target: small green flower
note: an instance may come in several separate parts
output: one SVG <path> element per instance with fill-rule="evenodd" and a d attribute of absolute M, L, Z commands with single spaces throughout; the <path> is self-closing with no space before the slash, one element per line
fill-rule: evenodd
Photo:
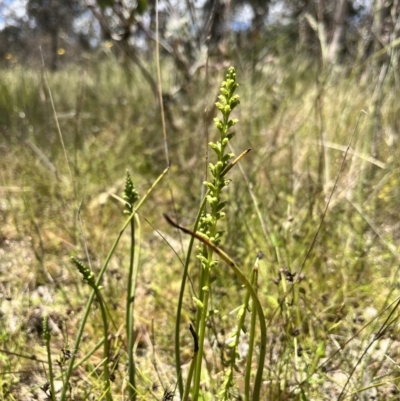
<path fill-rule="evenodd" d="M 80 261 L 72 255 L 71 260 L 75 265 L 78 269 L 81 274 L 82 274 L 84 281 L 85 281 L 91 286 L 89 287 L 95 288 L 95 281 L 93 272 Z"/>
<path fill-rule="evenodd" d="M 50 341 L 51 336 L 50 331 L 48 319 L 48 317 L 49 316 L 45 315 L 43 317 L 43 337 L 46 342 Z"/>
<path fill-rule="evenodd" d="M 208 189 L 207 202 L 211 212 L 202 216 L 200 223 L 199 231 L 206 234 L 215 243 L 219 243 L 223 233 L 222 230 L 218 236 L 216 234 L 216 226 L 218 221 L 226 215 L 222 210 L 227 203 L 220 200 L 221 191 L 228 185 L 230 181 L 223 178 L 223 173 L 229 164 L 229 162 L 235 155 L 231 153 L 225 153 L 226 148 L 235 133 L 228 131 L 239 121 L 236 119 L 229 120 L 231 111 L 240 103 L 239 96 L 234 94 L 235 90 L 239 86 L 236 82 L 236 75 L 234 67 L 230 67 L 225 79 L 222 83 L 216 106 L 220 111 L 223 118 L 215 118 L 214 121 L 217 128 L 220 133 L 219 141 L 215 142 L 210 142 L 209 145 L 215 152 L 217 159 L 216 163 L 209 163 L 209 169 L 213 180 L 203 182 Z"/>
<path fill-rule="evenodd" d="M 133 211 L 133 206 L 135 202 L 139 199 L 139 196 L 137 192 L 129 171 L 126 171 L 126 180 L 125 187 L 122 198 L 126 201 L 126 206 L 124 212 L 126 214 L 131 214 Z"/>

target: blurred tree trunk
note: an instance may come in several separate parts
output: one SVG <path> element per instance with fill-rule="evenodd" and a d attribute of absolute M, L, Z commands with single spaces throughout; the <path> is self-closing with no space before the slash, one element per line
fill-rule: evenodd
<path fill-rule="evenodd" d="M 374 121 L 371 152 L 374 157 L 379 158 L 378 150 L 379 152 L 378 140 L 382 133 L 382 103 L 385 96 L 384 85 L 386 81 L 390 76 L 390 71 L 398 76 L 398 45 L 397 41 L 400 29 L 400 19 L 399 0 L 389 2 L 382 0 L 375 0 L 374 5 L 374 15 L 372 29 L 374 36 L 373 70 L 377 77 L 377 81 L 373 97 L 373 121 Z"/>
<path fill-rule="evenodd" d="M 214 47 L 214 52 L 216 52 L 220 59 L 225 57 L 227 51 L 228 43 L 227 35 L 229 31 L 227 28 L 229 14 L 230 12 L 231 0 L 207 0 L 203 7 L 204 11 L 207 16 L 204 29 L 203 31 L 206 36 L 205 41 Z"/>
<path fill-rule="evenodd" d="M 315 37 L 313 28 L 309 22 L 307 16 L 312 13 L 313 5 L 311 1 L 312 0 L 308 0 L 300 5 L 296 4 L 293 11 L 293 19 L 297 20 L 298 32 L 298 36 L 299 44 L 304 48 L 310 47 L 310 46 L 314 41 Z"/>
<path fill-rule="evenodd" d="M 364 59 L 371 58 L 371 62 L 370 64 L 374 71 L 378 71 L 380 67 L 390 59 L 390 63 L 393 68 L 398 61 L 398 48 L 397 39 L 399 38 L 400 28 L 400 1 L 398 0 L 389 1 L 381 0 L 374 0 L 373 6 L 371 12 L 369 32 L 369 39 L 365 46 L 364 55 Z"/>
<path fill-rule="evenodd" d="M 373 9 L 373 20 L 372 31 L 374 38 L 374 53 L 380 50 L 382 46 L 381 45 L 381 39 L 384 16 L 384 6 L 385 0 L 374 0 Z"/>
<path fill-rule="evenodd" d="M 399 0 L 388 1 L 382 0 L 374 0 L 374 14 L 372 30 L 375 40 L 375 44 L 374 48 L 375 52 L 380 50 L 384 46 L 386 46 L 394 41 L 398 35 L 400 22 L 399 21 L 400 4 Z"/>
<path fill-rule="evenodd" d="M 327 56 L 327 61 L 330 63 L 336 63 L 338 55 L 342 45 L 342 39 L 347 18 L 348 0 L 338 0 L 334 17 L 334 24 L 333 28 L 332 38 L 329 45 Z"/>
<path fill-rule="evenodd" d="M 319 42 L 321 50 L 321 56 L 323 64 L 332 64 L 336 63 L 339 54 L 342 47 L 345 28 L 348 18 L 349 0 L 339 0 L 335 3 L 324 0 L 318 0 L 314 6 L 315 7 L 308 7 L 308 11 L 305 13 L 305 17 L 312 29 L 316 32 Z"/>
<path fill-rule="evenodd" d="M 58 67 L 58 36 L 59 34 L 58 29 L 54 29 L 51 33 L 51 57 L 50 68 L 52 71 L 56 71 Z"/>
<path fill-rule="evenodd" d="M 41 32 L 49 36 L 51 41 L 51 60 L 50 67 L 53 71 L 57 69 L 58 57 L 59 32 L 70 33 L 74 31 L 73 24 L 74 18 L 76 18 L 82 14 L 84 10 L 81 0 L 28 0 L 26 3 L 26 9 L 28 17 L 34 19 L 37 26 Z"/>
<path fill-rule="evenodd" d="M 105 10 L 100 7 L 97 8 L 93 5 L 88 5 L 88 8 L 99 23 L 104 38 L 112 39 L 116 46 L 122 53 L 124 55 L 128 56 L 137 66 L 150 86 L 155 97 L 157 98 L 158 94 L 157 84 L 156 81 L 143 64 L 140 58 L 137 54 L 137 48 L 133 45 L 128 43 L 128 41 L 134 22 L 133 18 L 134 10 L 125 9 L 130 13 L 115 12 L 115 14 L 119 19 L 120 35 L 113 34 L 111 24 L 107 18 Z M 127 19 L 125 14 L 130 16 Z"/>

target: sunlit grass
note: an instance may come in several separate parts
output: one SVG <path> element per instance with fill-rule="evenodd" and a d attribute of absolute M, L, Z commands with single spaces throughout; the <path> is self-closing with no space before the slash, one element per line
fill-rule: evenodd
<path fill-rule="evenodd" d="M 268 399 L 286 399 L 289 395 L 304 399 L 337 399 L 356 362 L 385 322 L 387 329 L 362 360 L 345 390 L 355 392 L 370 386 L 384 399 L 395 399 L 396 367 L 398 327 L 396 310 L 392 316 L 385 310 L 396 298 L 399 240 L 398 140 L 396 82 L 391 80 L 382 90 L 379 110 L 376 114 L 376 82 L 342 73 L 323 75 L 302 60 L 288 67 L 272 61 L 254 78 L 245 70 L 237 69 L 241 101 L 235 115 L 240 120 L 232 146 L 237 155 L 249 147 L 253 150 L 229 173 L 232 182 L 224 195 L 229 201 L 223 226 L 227 233 L 221 246 L 250 277 L 259 250 L 265 255 L 259 262 L 258 296 L 263 307 L 267 326 L 267 356 L 262 393 Z M 42 336 L 42 316 L 49 315 L 53 361 L 61 358 L 63 348 L 72 350 L 77 328 L 90 291 L 68 259 L 74 254 L 84 261 L 86 245 L 94 273 L 98 273 L 124 221 L 121 204 L 110 194 L 123 195 L 125 169 L 129 169 L 139 194 L 143 195 L 165 168 L 164 148 L 157 101 L 136 70 L 127 71 L 110 62 L 84 67 L 71 67 L 48 77 L 73 174 L 71 182 L 56 131 L 47 88 L 41 72 L 18 69 L 2 72 L 0 98 L 0 134 L 1 310 L 4 318 L 0 336 L 1 348 L 19 355 L 0 353 L 0 399 L 29 399 L 48 379 L 47 366 L 22 356 L 47 360 Z M 135 355 L 137 366 L 138 399 L 162 398 L 165 389 L 175 390 L 174 329 L 176 308 L 183 266 L 160 235 L 183 257 L 189 241 L 170 229 L 162 219 L 162 213 L 175 213 L 166 182 L 161 182 L 140 210 L 142 251 L 135 304 Z M 205 171 L 206 142 L 203 110 L 212 109 L 224 71 L 210 77 L 210 88 L 204 88 L 204 76 L 194 77 L 190 94 L 178 93 L 169 104 L 173 121 L 167 121 L 172 166 L 170 172 L 176 211 L 182 225 L 192 228 L 200 202 Z M 209 321 L 202 380 L 203 394 L 217 394 L 224 379 L 224 362 L 227 356 L 226 338 L 237 323 L 236 310 L 246 296 L 241 284 L 222 264 L 214 274 L 212 308 L 217 311 Z M 126 281 L 129 264 L 129 235 L 125 235 L 112 258 L 102 284 L 102 293 L 112 319 L 110 343 L 115 379 L 112 383 L 113 399 L 121 399 L 127 379 L 125 322 Z M 102 392 L 102 346 L 74 373 L 71 385 L 77 397 L 100 399 Z M 195 320 L 192 286 L 187 282 L 181 325 L 181 360 L 185 380 L 194 345 L 187 325 Z M 98 306 L 90 313 L 76 360 L 83 358 L 102 339 Z M 303 267 L 301 282 L 292 288 L 291 273 L 295 282 L 312 243 L 331 193 L 331 203 L 320 231 Z M 240 359 L 234 377 L 237 393 L 244 392 L 245 363 Z M 198 267 L 193 257 L 189 271 L 192 282 L 197 283 Z M 213 127 L 208 128 L 209 141 L 216 139 Z M 355 335 L 343 350 L 334 353 Z M 339 171 L 348 145 L 345 163 Z M 82 225 L 78 221 L 78 205 Z"/>

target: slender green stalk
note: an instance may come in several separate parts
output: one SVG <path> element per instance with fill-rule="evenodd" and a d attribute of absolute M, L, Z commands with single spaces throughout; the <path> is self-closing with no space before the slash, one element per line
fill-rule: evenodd
<path fill-rule="evenodd" d="M 128 276 L 128 283 L 126 313 L 126 321 L 128 345 L 128 365 L 129 387 L 129 392 L 130 400 L 136 400 L 135 370 L 135 366 L 133 350 L 134 344 L 134 307 L 137 279 L 139 268 L 140 242 L 141 236 L 140 234 L 141 230 L 140 221 L 137 215 L 135 215 L 135 222 L 131 221 L 131 243 L 130 266 Z M 135 231 L 136 233 L 135 224 L 137 227 L 138 237 L 138 243 L 136 247 L 135 243 Z"/>
<path fill-rule="evenodd" d="M 189 371 L 188 374 L 187 381 L 184 394 L 182 398 L 183 401 L 187 401 L 189 399 L 190 387 L 198 355 L 198 337 L 191 325 L 190 326 L 189 328 L 193 337 L 194 345 L 194 353 L 192 361 L 190 365 Z"/>
<path fill-rule="evenodd" d="M 187 277 L 188 277 L 188 269 L 194 241 L 194 237 L 191 237 L 189 244 L 184 267 L 178 302 L 175 327 L 175 357 L 178 385 L 181 397 L 184 400 L 188 398 L 190 388 L 195 365 L 197 360 L 198 352 L 193 356 L 193 358 L 187 378 L 185 389 L 183 391 L 183 382 L 181 369 L 180 346 L 180 327 L 183 304 L 183 300 Z M 201 203 L 196 218 L 195 223 L 193 227 L 193 231 L 196 232 L 203 212 L 206 204 L 207 197 L 211 191 L 208 190 Z M 247 149 L 226 168 L 221 174 L 222 177 L 237 163 L 251 150 Z M 202 282 L 202 274 L 199 281 Z"/>
<path fill-rule="evenodd" d="M 109 327 L 107 313 L 103 298 L 100 291 L 101 287 L 95 284 L 94 274 L 91 270 L 80 261 L 74 257 L 71 257 L 71 260 L 75 265 L 79 271 L 82 275 L 85 282 L 92 288 L 99 303 L 103 323 L 104 337 L 104 342 L 103 346 L 104 352 L 104 357 L 102 362 L 104 374 L 104 390 L 107 401 L 112 401 L 112 398 L 110 386 L 109 360 L 110 354 L 108 335 L 109 335 L 108 328 Z"/>
<path fill-rule="evenodd" d="M 253 302 L 254 306 L 259 318 L 260 326 L 260 341 L 259 358 L 256 376 L 253 391 L 253 401 L 260 401 L 260 395 L 262 382 L 262 378 L 266 353 L 266 339 L 267 333 L 264 313 L 256 292 L 251 284 L 247 279 L 240 269 L 230 257 L 221 249 L 206 238 L 201 234 L 192 231 L 175 223 L 170 217 L 164 214 L 165 217 L 169 224 L 183 231 L 183 232 L 196 238 L 212 250 L 227 264 L 249 292 Z"/>
<path fill-rule="evenodd" d="M 254 301 L 251 310 L 251 322 L 249 336 L 249 347 L 247 355 L 247 360 L 245 376 L 245 401 L 250 401 L 250 384 L 252 361 L 256 331 L 256 312 L 254 309 Z M 255 291 L 257 291 L 258 271 L 258 265 L 253 270 L 251 279 L 251 283 Z M 258 258 L 257 260 L 256 264 L 258 262 Z"/>
<path fill-rule="evenodd" d="M 126 334 L 128 341 L 128 369 L 129 385 L 128 383 L 129 400 L 135 400 L 136 396 L 135 385 L 135 365 L 133 352 L 134 340 L 133 336 L 134 320 L 134 312 L 133 303 L 134 303 L 132 287 L 134 265 L 135 233 L 135 227 L 134 220 L 131 220 L 131 234 L 130 257 L 130 261 L 128 275 L 128 281 L 126 305 Z"/>
<path fill-rule="evenodd" d="M 181 367 L 180 340 L 180 328 L 183 304 L 183 300 L 187 278 L 188 276 L 188 270 L 194 241 L 194 237 L 191 237 L 189 244 L 184 267 L 178 301 L 176 317 L 175 330 L 175 362 L 177 374 L 178 386 L 181 398 L 186 399 L 183 395 L 184 391 L 182 373 Z M 201 216 L 203 212 L 206 202 L 206 197 L 204 197 L 201 203 L 196 219 L 193 229 L 193 231 L 197 231 Z M 191 389 L 190 388 L 193 373 L 193 369 L 191 369 L 191 374 L 188 375 L 185 391 L 186 397 L 188 396 L 187 388 Z M 197 353 L 193 358 L 191 365 L 191 368 L 194 367 L 194 361 L 197 357 Z"/>
<path fill-rule="evenodd" d="M 209 280 L 210 276 L 210 269 L 204 269 L 203 274 L 204 272 L 202 284 L 203 284 L 202 290 L 203 290 L 201 305 L 199 302 L 197 307 L 200 308 L 201 317 L 200 321 L 199 334 L 199 357 L 196 358 L 195 372 L 193 388 L 193 399 L 197 400 L 199 396 L 200 387 L 202 358 L 204 351 L 204 341 L 206 329 L 206 321 L 208 308 L 208 304 L 210 288 L 210 284 Z M 207 261 L 211 263 L 211 258 Z M 211 257 L 213 255 L 210 253 Z"/>
<path fill-rule="evenodd" d="M 128 278 L 126 300 L 126 334 L 128 342 L 128 375 L 129 381 L 128 386 L 129 400 L 131 401 L 136 399 L 135 371 L 135 364 L 133 351 L 134 343 L 134 306 L 135 292 L 137 280 L 139 257 L 139 251 L 136 253 L 135 236 L 135 223 L 137 224 L 140 231 L 140 222 L 137 215 L 135 215 L 135 219 L 130 221 L 131 232 L 130 255 L 130 259 L 128 273 Z M 127 171 L 125 188 L 123 196 L 126 203 L 126 208 L 125 213 L 130 214 L 132 213 L 134 204 L 138 198 L 138 194 L 128 171 Z"/>
<path fill-rule="evenodd" d="M 235 368 L 236 360 L 240 338 L 241 332 L 243 329 L 246 316 L 246 311 L 248 310 L 250 298 L 250 294 L 247 290 L 245 297 L 244 303 L 240 308 L 238 314 L 239 321 L 237 327 L 236 333 L 234 335 L 235 340 L 231 347 L 231 352 L 230 365 L 228 370 L 226 374 L 226 378 L 224 382 L 224 387 L 220 394 L 223 400 L 230 400 L 230 389 L 232 386 L 233 377 L 233 373 Z M 255 329 L 253 326 L 253 316 L 257 315 L 252 307 L 252 326 L 250 332 L 250 336 L 249 341 L 252 341 L 251 348 L 249 345 L 248 358 L 248 362 L 247 367 L 251 369 L 251 365 L 252 353 L 255 335 Z M 256 261 L 251 273 L 250 283 L 254 287 L 257 280 L 256 277 L 258 270 L 258 262 L 261 256 L 257 255 Z M 247 387 L 245 382 L 245 400 L 246 398 L 246 394 L 249 394 L 249 385 Z"/>
<path fill-rule="evenodd" d="M 168 166 L 156 180 L 139 202 L 123 225 L 109 252 L 105 261 L 99 273 L 95 283 L 97 287 L 100 283 L 107 268 L 112 256 L 114 253 L 121 237 L 133 218 L 144 202 L 156 186 L 166 174 L 169 168 Z M 79 348 L 83 333 L 90 311 L 92 305 L 96 295 L 95 291 L 93 290 L 86 304 L 86 307 L 75 339 L 74 350 L 78 350 Z M 71 376 L 75 360 L 75 352 L 73 352 L 65 375 L 65 380 L 60 398 L 60 401 L 65 401 L 67 392 L 69 380 Z"/>
<path fill-rule="evenodd" d="M 190 386 L 195 368 L 198 355 L 198 352 L 196 352 L 193 357 L 192 361 L 189 368 L 187 380 L 184 393 L 182 399 L 183 401 L 187 401 L 189 400 Z"/>
<path fill-rule="evenodd" d="M 43 335 L 45 342 L 48 361 L 49 376 L 50 390 L 51 395 L 50 396 L 52 401 L 56 400 L 55 396 L 54 379 L 54 375 L 52 362 L 51 355 L 50 340 L 51 338 L 50 331 L 48 323 L 48 316 L 46 315 L 43 319 Z"/>
<path fill-rule="evenodd" d="M 103 342 L 106 340 L 103 338 L 100 340 L 99 340 L 97 344 L 80 360 L 74 365 L 74 369 L 78 368 L 80 366 L 90 358 L 103 344 Z"/>
<path fill-rule="evenodd" d="M 99 303 L 102 317 L 104 334 L 104 342 L 103 347 L 104 357 L 103 361 L 104 377 L 104 388 L 107 401 L 111 401 L 113 400 L 111 392 L 110 383 L 110 374 L 109 369 L 110 353 L 108 335 L 109 337 L 108 326 L 109 328 L 107 313 L 103 298 L 98 288 L 96 290 L 96 297 Z"/>

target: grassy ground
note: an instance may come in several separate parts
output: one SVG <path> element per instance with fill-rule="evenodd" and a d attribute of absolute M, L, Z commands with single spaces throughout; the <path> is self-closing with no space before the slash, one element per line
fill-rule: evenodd
<path fill-rule="evenodd" d="M 232 182 L 223 196 L 228 201 L 224 226 L 226 234 L 221 245 L 249 277 L 259 251 L 265 255 L 259 262 L 258 293 L 267 322 L 267 355 L 263 377 L 262 400 L 396 399 L 400 398 L 398 365 L 399 333 L 398 325 L 399 209 L 400 190 L 399 171 L 398 81 L 389 74 L 381 85 L 373 72 L 352 74 L 348 71 L 318 73 L 309 63 L 297 58 L 288 65 L 275 60 L 256 71 L 237 67 L 241 104 L 232 114 L 239 119 L 232 145 L 237 155 L 249 147 L 253 150 L 229 173 Z M 73 349 L 77 329 L 91 291 L 69 259 L 72 254 L 90 265 L 97 274 L 124 222 L 121 204 L 110 194 L 123 195 L 126 168 L 130 171 L 140 196 L 144 195 L 166 166 L 160 113 L 156 100 L 138 71 L 106 62 L 84 68 L 72 67 L 50 76 L 48 84 L 43 73 L 19 68 L 2 72 L 0 83 L 0 348 L 0 398 L 14 400 L 46 399 L 41 388 L 48 379 L 47 355 L 42 337 L 44 315 L 49 315 L 52 354 L 56 376 L 68 364 L 68 351 L 76 353 L 77 361 L 85 357 L 102 338 L 99 304 L 94 303 L 79 350 Z M 199 72 L 186 93 L 180 92 L 168 101 L 167 130 L 171 167 L 168 175 L 157 185 L 140 210 L 142 248 L 135 305 L 135 347 L 138 399 L 162 399 L 165 390 L 174 391 L 176 379 L 174 352 L 174 336 L 177 302 L 183 268 L 178 256 L 184 258 L 189 238 L 172 229 L 162 218 L 163 212 L 179 218 L 181 225 L 192 228 L 203 192 L 207 143 L 218 135 L 205 110 L 212 110 L 224 72 L 211 70 L 207 76 Z M 241 284 L 221 262 L 213 276 L 213 289 L 202 380 L 203 399 L 215 399 L 224 380 L 230 332 L 237 323 L 237 310 L 246 295 Z M 104 276 L 102 294 L 111 316 L 110 335 L 113 398 L 124 400 L 126 381 L 125 291 L 129 261 L 129 233 L 124 234 Z M 101 347 L 73 372 L 71 383 L 74 399 L 101 399 L 103 393 Z M 185 376 L 192 356 L 192 338 L 187 327 L 193 321 L 196 307 L 192 297 L 198 278 L 198 264 L 193 256 L 189 271 L 193 285 L 187 284 L 181 324 L 181 362 Z M 237 360 L 231 399 L 242 393 L 247 337 L 241 336 L 242 357 Z M 172 89 L 179 79 L 164 65 L 164 90 Z M 49 95 L 50 87 L 68 160 L 61 144 Z"/>

